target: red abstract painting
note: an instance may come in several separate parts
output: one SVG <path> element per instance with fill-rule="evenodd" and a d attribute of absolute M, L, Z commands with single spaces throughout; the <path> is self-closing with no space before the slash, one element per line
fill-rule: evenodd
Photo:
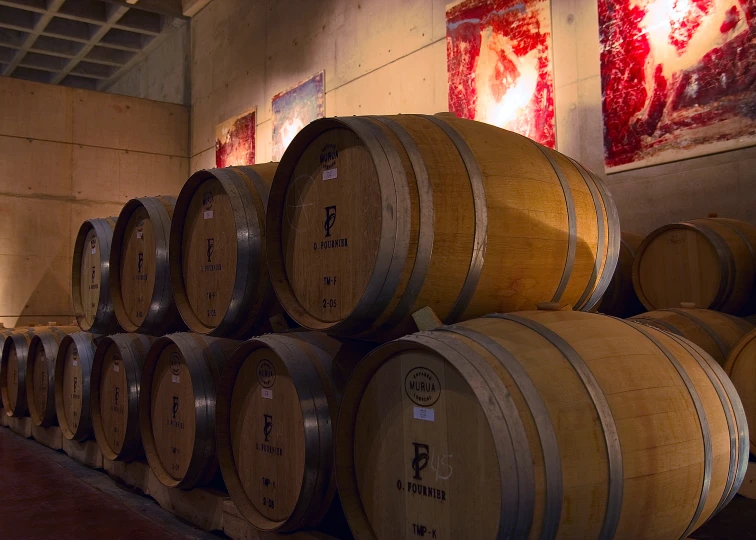
<path fill-rule="evenodd" d="M 599 12 L 605 153 L 607 169 L 620 170 L 706 154 L 754 144 L 756 140 L 756 0 L 598 0 Z"/>
<path fill-rule="evenodd" d="M 255 164 L 256 109 L 251 109 L 216 126 L 216 167 L 222 168 L 230 166 Z"/>
<path fill-rule="evenodd" d="M 555 130 L 554 93 L 551 54 L 551 30 L 550 5 L 548 0 L 465 0 L 447 7 L 447 53 L 449 88 L 449 110 L 460 117 L 482 121 L 522 134 L 550 147 L 555 147 Z"/>

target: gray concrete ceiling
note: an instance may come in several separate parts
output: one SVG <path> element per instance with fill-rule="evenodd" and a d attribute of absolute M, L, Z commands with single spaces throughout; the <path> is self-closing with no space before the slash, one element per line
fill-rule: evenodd
<path fill-rule="evenodd" d="M 179 12 L 176 16 L 155 7 L 155 2 L 128 2 L 109 0 L 0 0 L 0 75 L 46 83 L 97 90 L 103 89 L 150 52 L 175 28 L 185 23 Z"/>

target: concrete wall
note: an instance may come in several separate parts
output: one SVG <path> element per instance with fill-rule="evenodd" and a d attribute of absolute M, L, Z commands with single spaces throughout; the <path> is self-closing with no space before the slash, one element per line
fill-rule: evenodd
<path fill-rule="evenodd" d="M 73 319 L 70 295 L 73 242 L 82 221 L 89 218 L 118 215 L 124 203 L 131 198 L 159 194 L 177 194 L 188 175 L 188 144 L 189 112 L 187 107 L 127 97 L 35 83 L 2 77 L 0 81 L 0 180 L 0 321 L 7 326 L 50 321 L 65 323 Z"/>
<path fill-rule="evenodd" d="M 107 92 L 129 96 L 185 105 L 190 104 L 189 64 L 190 40 L 190 26 L 187 22 L 173 30 L 168 37 L 146 57 L 108 88 Z"/>
<path fill-rule="evenodd" d="M 445 0 L 214 0 L 191 21 L 191 171 L 214 166 L 214 129 L 219 122 L 257 105 L 257 162 L 269 161 L 271 154 L 271 100 L 273 95 L 325 68 L 326 78 L 325 116 L 409 113 L 432 113 L 448 110 L 445 35 Z M 604 172 L 597 4 L 595 0 L 551 0 L 558 149 L 604 175 L 619 206 L 623 227 L 641 234 L 665 223 L 698 217 L 711 212 L 756 222 L 756 149 L 752 148 L 605 176 Z"/>

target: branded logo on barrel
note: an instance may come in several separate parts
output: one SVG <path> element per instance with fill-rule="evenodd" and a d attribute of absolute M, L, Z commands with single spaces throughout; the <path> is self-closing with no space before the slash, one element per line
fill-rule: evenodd
<path fill-rule="evenodd" d="M 266 359 L 262 359 L 257 365 L 257 379 L 260 385 L 265 388 L 269 388 L 273 386 L 275 382 L 276 375 L 274 367 L 270 361 Z"/>
<path fill-rule="evenodd" d="M 94 266 L 92 266 L 91 277 L 92 284 L 94 284 L 96 276 L 96 267 Z"/>
<path fill-rule="evenodd" d="M 264 414 L 264 426 L 263 430 L 265 439 L 265 442 L 269 442 L 269 436 L 271 433 L 273 425 L 272 422 L 272 415 Z"/>
<path fill-rule="evenodd" d="M 137 274 L 142 274 L 143 260 L 143 253 L 138 253 L 138 267 Z"/>
<path fill-rule="evenodd" d="M 170 356 L 170 370 L 173 375 L 180 375 L 181 369 L 181 357 L 178 352 L 173 352 Z"/>
<path fill-rule="evenodd" d="M 213 205 L 213 194 L 211 191 L 207 191 L 203 196 L 203 206 L 205 210 L 211 210 Z"/>
<path fill-rule="evenodd" d="M 337 148 L 335 144 L 329 143 L 324 146 L 321 150 L 320 157 L 320 162 L 324 170 L 329 170 L 335 167 L 338 156 L 338 152 Z"/>
<path fill-rule="evenodd" d="M 214 251 L 214 238 L 207 238 L 207 262 L 210 263 L 212 262 L 211 258 Z"/>
<path fill-rule="evenodd" d="M 408 397 L 415 403 L 423 407 L 430 407 L 438 401 L 441 393 L 441 388 L 439 380 L 435 373 L 429 369 L 424 367 L 417 367 L 410 370 L 405 379 L 405 391 Z"/>
<path fill-rule="evenodd" d="M 324 224 L 324 228 L 326 232 L 325 238 L 331 236 L 330 232 L 335 223 L 336 217 L 336 205 L 332 206 L 325 207 L 326 216 Z"/>
<path fill-rule="evenodd" d="M 429 458 L 429 448 L 427 444 L 413 442 L 414 450 L 414 456 L 412 460 L 411 465 L 414 471 L 414 476 L 412 477 L 416 480 L 423 480 L 420 473 L 427 467 Z"/>
<path fill-rule="evenodd" d="M 179 406 L 179 397 L 177 396 L 173 396 L 173 401 L 172 412 L 173 418 L 175 421 Z"/>

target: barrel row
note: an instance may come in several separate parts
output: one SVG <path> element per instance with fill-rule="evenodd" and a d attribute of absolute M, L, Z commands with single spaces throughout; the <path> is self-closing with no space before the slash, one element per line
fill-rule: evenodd
<path fill-rule="evenodd" d="M 619 222 L 615 205 L 599 177 L 576 162 L 525 137 L 490 125 L 443 114 L 320 119 L 300 131 L 279 163 L 198 171 L 187 180 L 178 197 L 148 197 L 130 200 L 117 218 L 87 220 L 81 227 L 75 246 L 72 279 L 75 311 L 82 329 L 96 333 L 133 332 L 158 336 L 185 328 L 214 337 L 245 338 L 271 330 L 270 318 L 284 311 L 300 326 L 337 335 L 383 341 L 414 331 L 411 313 L 428 305 L 448 324 L 489 313 L 533 309 L 543 301 L 561 302 L 587 311 L 595 307 L 609 285 L 620 254 Z"/>
<path fill-rule="evenodd" d="M 411 538 L 414 524 L 427 522 L 442 537 L 528 537 L 684 537 L 730 501 L 743 479 L 749 448 L 747 423 L 753 411 L 745 407 L 719 364 L 704 350 L 678 334 L 690 330 L 676 320 L 677 332 L 590 313 L 540 311 L 493 315 L 408 336 L 379 347 L 306 331 L 267 335 L 241 342 L 193 334 L 175 334 L 157 339 L 133 333 L 98 338 L 82 332 L 63 336 L 59 342 L 55 381 L 58 418 L 64 437 L 81 440 L 93 431 L 106 458 L 130 460 L 144 455 L 163 484 L 188 489 L 222 479 L 241 513 L 260 530 L 292 531 L 316 525 L 333 506 L 341 504 L 356 537 Z M 731 352 L 738 358 L 726 366 L 736 381 L 753 375 L 756 330 Z M 37 356 L 55 341 L 36 335 Z M 753 388 L 743 394 L 752 407 Z M 636 501 L 657 500 L 653 508 Z"/>

